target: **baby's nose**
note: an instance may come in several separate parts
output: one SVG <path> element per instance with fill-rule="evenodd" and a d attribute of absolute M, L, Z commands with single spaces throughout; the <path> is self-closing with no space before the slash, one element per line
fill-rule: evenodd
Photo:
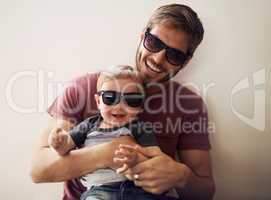
<path fill-rule="evenodd" d="M 124 112 L 125 110 L 126 105 L 125 102 L 124 103 L 122 99 L 118 104 L 114 106 L 114 109 L 115 111 L 119 111 Z"/>

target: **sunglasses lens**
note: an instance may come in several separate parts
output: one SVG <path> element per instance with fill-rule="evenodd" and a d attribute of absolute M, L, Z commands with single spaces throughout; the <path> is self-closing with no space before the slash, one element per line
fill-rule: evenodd
<path fill-rule="evenodd" d="M 133 93 L 135 94 L 129 93 L 131 94 L 124 94 L 124 98 L 127 105 L 131 107 L 141 107 L 143 105 L 144 97 L 142 94 L 138 93 Z"/>
<path fill-rule="evenodd" d="M 102 99 L 104 104 L 109 105 L 113 105 L 117 103 L 117 96 L 116 92 L 112 91 L 106 91 L 102 93 Z"/>
<path fill-rule="evenodd" d="M 155 53 L 156 52 L 160 52 L 158 51 L 162 50 L 163 47 L 159 39 L 157 38 L 153 35 L 149 33 L 146 33 L 144 43 L 145 48 L 150 51 Z"/>
<path fill-rule="evenodd" d="M 102 96 L 103 103 L 110 106 L 113 105 L 115 105 L 119 103 L 122 98 L 126 103 L 128 106 L 133 107 L 141 107 L 143 103 L 144 99 L 144 95 L 140 93 L 125 93 L 122 95 L 121 93 L 114 91 L 103 91 L 99 93 L 98 94 Z"/>
<path fill-rule="evenodd" d="M 173 65 L 178 66 L 183 65 L 185 62 L 187 58 L 186 54 L 179 50 L 169 47 L 163 43 L 160 39 L 150 33 L 148 29 L 146 33 L 145 32 L 145 37 L 143 45 L 149 51 L 155 53 L 157 53 L 163 49 L 166 48 L 166 57 L 168 62 Z"/>
<path fill-rule="evenodd" d="M 183 52 L 170 48 L 168 48 L 166 52 L 166 55 L 168 62 L 172 64 L 173 65 L 179 66 L 180 65 L 184 64 L 186 60 L 186 56 Z"/>

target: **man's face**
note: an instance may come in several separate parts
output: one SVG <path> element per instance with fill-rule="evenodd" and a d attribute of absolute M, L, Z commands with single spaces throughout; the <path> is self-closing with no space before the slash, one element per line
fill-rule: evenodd
<path fill-rule="evenodd" d="M 143 33 L 141 37 L 141 41 L 137 51 L 136 60 L 137 69 L 142 75 L 147 82 L 160 82 L 170 73 L 174 74 L 179 71 L 180 68 L 184 66 L 176 66 L 169 63 L 166 58 L 166 50 L 164 49 L 156 53 L 152 53 L 145 48 L 143 44 L 145 34 Z M 158 38 L 165 44 L 170 47 L 174 48 L 183 52 L 187 53 L 189 37 L 188 34 L 181 30 L 173 28 L 165 23 L 162 23 L 154 26 L 151 30 L 150 33 Z"/>

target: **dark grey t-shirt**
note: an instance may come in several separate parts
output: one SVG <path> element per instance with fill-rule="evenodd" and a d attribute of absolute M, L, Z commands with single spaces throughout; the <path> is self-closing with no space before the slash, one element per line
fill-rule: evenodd
<path fill-rule="evenodd" d="M 71 130 L 70 134 L 77 147 L 81 148 L 94 146 L 103 143 L 108 142 L 116 138 L 123 136 L 129 135 L 133 137 L 137 142 L 139 144 L 143 146 L 157 146 L 156 138 L 152 131 L 151 125 L 137 121 L 133 121 L 121 127 L 107 128 L 99 128 L 99 125 L 102 120 L 101 116 L 98 114 L 94 116 L 85 120 Z M 108 168 L 109 169 L 99 169 L 89 174 L 83 176 L 80 180 L 83 185 L 88 188 L 92 186 L 97 186 L 110 183 L 123 181 L 127 178 L 118 174 L 113 170 Z"/>
<path fill-rule="evenodd" d="M 101 114 L 97 114 L 93 116 L 88 118 L 76 126 L 69 132 L 74 142 L 78 148 L 82 147 L 87 137 L 88 133 L 92 132 L 93 131 L 110 132 L 118 129 L 122 127 L 116 127 L 108 129 L 100 128 L 99 129 L 99 125 L 102 120 Z M 137 120 L 135 120 L 131 122 L 124 125 L 123 127 L 125 127 L 129 130 L 130 130 L 132 136 L 133 136 L 139 145 L 143 146 L 156 146 L 158 145 L 154 134 L 152 128 L 151 123 L 142 122 Z"/>

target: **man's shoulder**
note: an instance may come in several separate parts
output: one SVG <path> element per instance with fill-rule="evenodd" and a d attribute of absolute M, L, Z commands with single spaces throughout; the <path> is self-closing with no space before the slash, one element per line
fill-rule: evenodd
<path fill-rule="evenodd" d="M 99 72 L 95 72 L 97 73 L 87 73 L 77 77 L 68 82 L 68 83 L 66 86 L 62 95 L 63 97 L 64 95 L 65 99 L 69 99 L 71 102 L 75 102 L 76 105 L 80 103 L 81 105 L 84 101 L 84 103 L 89 103 L 85 101 L 94 95 L 97 91 L 97 83 L 99 75 Z"/>
<path fill-rule="evenodd" d="M 94 84 L 96 84 L 100 73 L 98 72 L 93 72 L 89 73 L 86 73 L 82 75 L 76 77 L 71 80 L 72 85 L 79 85 L 84 87 L 90 84 L 96 83 Z"/>
<path fill-rule="evenodd" d="M 198 94 L 194 91 L 193 90 L 189 85 L 184 83 L 180 83 L 176 81 L 170 81 L 167 83 L 167 87 L 169 91 L 173 90 L 173 92 L 177 93 L 175 94 L 191 95 L 196 97 L 201 98 L 199 94 Z"/>

